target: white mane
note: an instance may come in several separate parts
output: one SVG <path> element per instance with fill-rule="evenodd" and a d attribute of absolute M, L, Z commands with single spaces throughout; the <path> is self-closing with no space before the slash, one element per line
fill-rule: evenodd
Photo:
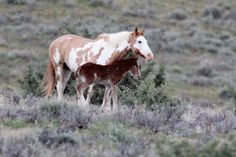
<path fill-rule="evenodd" d="M 100 36 L 107 36 L 108 41 L 110 44 L 111 45 L 115 47 L 122 43 L 124 41 L 128 42 L 128 40 L 131 34 L 131 32 L 125 31 L 121 32 L 108 34 L 103 34 Z"/>

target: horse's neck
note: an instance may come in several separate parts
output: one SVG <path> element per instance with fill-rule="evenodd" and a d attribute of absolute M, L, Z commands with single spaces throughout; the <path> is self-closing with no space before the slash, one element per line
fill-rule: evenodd
<path fill-rule="evenodd" d="M 104 35 L 102 36 L 107 43 L 108 47 L 110 47 L 112 51 L 110 52 L 111 54 L 107 63 L 107 64 L 111 64 L 116 61 L 122 59 L 128 52 L 130 47 L 130 43 L 128 42 L 130 34 L 130 32 L 119 32 L 121 33 L 117 33 L 106 35 L 108 36 Z"/>

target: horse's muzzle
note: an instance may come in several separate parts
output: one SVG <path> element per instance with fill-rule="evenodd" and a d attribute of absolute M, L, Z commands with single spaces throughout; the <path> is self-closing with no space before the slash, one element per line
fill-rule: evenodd
<path fill-rule="evenodd" d="M 154 56 L 153 57 L 153 53 L 148 53 L 146 57 L 146 58 L 147 61 L 151 61 L 152 60 Z"/>

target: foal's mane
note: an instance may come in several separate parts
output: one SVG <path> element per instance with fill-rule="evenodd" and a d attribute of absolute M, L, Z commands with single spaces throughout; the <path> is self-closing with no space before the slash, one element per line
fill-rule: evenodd
<path fill-rule="evenodd" d="M 128 59 L 123 59 L 114 61 L 111 65 L 122 64 L 122 65 L 125 64 L 135 61 L 136 63 L 137 59 L 138 58 L 126 58 Z"/>
<path fill-rule="evenodd" d="M 122 41 L 127 41 L 127 43 L 132 32 L 124 31 L 122 32 L 120 32 L 108 34 L 105 33 L 98 35 L 97 39 L 102 38 L 106 40 L 107 40 L 107 43 L 108 41 L 110 45 L 115 46 L 120 45 L 118 44 L 124 42 Z"/>

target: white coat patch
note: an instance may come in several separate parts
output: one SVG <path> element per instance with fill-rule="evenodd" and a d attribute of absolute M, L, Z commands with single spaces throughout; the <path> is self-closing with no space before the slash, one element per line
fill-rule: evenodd
<path fill-rule="evenodd" d="M 82 62 L 81 65 L 79 65 L 78 64 L 76 61 L 78 57 L 82 57 L 82 60 L 83 60 L 84 60 L 83 57 L 84 56 L 78 56 L 77 52 L 78 53 L 80 51 L 85 51 L 85 50 L 90 48 L 94 45 L 92 44 L 94 43 L 90 42 L 88 43 L 84 46 L 80 48 L 72 48 L 69 55 L 69 66 L 72 71 L 75 72 L 79 66 L 81 66 L 83 64 L 84 64 L 83 61 Z"/>
<path fill-rule="evenodd" d="M 106 64 L 108 58 L 109 59 L 111 56 L 113 51 L 114 53 L 115 48 L 110 46 L 111 45 L 106 44 L 108 43 L 103 40 L 98 40 L 100 41 L 97 41 L 91 50 L 93 53 L 95 55 L 99 53 L 101 47 L 103 47 L 104 48 L 102 52 L 98 58 L 96 62 L 97 64 L 104 65 Z"/>
<path fill-rule="evenodd" d="M 147 43 L 147 41 L 143 36 L 139 36 L 136 40 L 136 44 L 135 42 L 134 47 L 138 49 L 142 55 L 146 56 L 147 55 L 151 52 L 151 50 Z"/>
<path fill-rule="evenodd" d="M 58 49 L 57 47 L 54 55 L 54 60 L 57 65 L 59 64 L 60 60 L 60 54 Z"/>
<path fill-rule="evenodd" d="M 58 76 L 61 76 L 62 75 L 62 71 L 61 67 L 58 66 L 56 72 Z"/>

